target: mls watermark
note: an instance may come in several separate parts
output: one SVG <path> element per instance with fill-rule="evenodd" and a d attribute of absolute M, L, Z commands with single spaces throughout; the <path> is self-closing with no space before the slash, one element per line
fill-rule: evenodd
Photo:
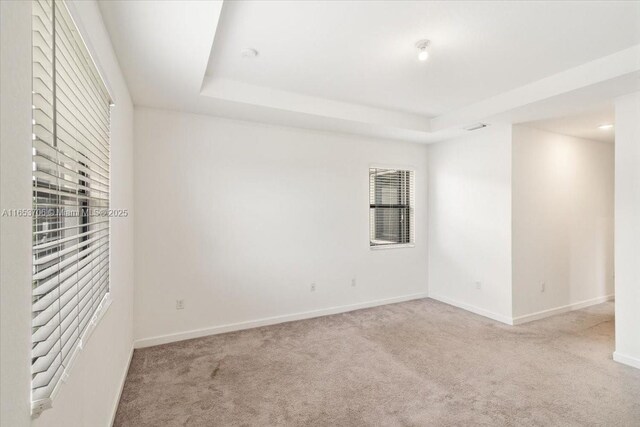
<path fill-rule="evenodd" d="M 120 218 L 124 217 L 128 217 L 128 209 L 113 209 L 89 207 L 82 207 L 74 209 L 70 209 L 62 207 L 49 207 L 45 208 L 31 208 L 9 209 L 3 209 L 0 216 L 5 217 L 85 217 L 106 217 L 111 218 L 116 217 Z"/>

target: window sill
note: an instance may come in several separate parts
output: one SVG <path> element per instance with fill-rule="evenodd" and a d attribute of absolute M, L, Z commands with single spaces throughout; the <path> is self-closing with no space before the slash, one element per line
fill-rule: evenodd
<path fill-rule="evenodd" d="M 31 402 L 31 417 L 36 418 L 45 410 L 53 407 L 53 402 L 60 390 L 62 384 L 67 382 L 70 373 L 77 358 L 95 330 L 97 326 L 111 305 L 112 300 L 108 292 L 103 298 L 89 323 L 87 328 L 78 343 L 70 360 L 57 384 L 53 390 L 49 398 L 39 400 Z"/>
<path fill-rule="evenodd" d="M 378 245 L 370 246 L 370 250 L 375 250 L 373 251 L 391 249 L 412 248 L 415 247 L 415 243 L 412 243 L 408 244 L 398 244 Z"/>

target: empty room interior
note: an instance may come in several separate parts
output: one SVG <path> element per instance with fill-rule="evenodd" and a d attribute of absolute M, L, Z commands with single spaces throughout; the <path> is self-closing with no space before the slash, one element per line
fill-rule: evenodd
<path fill-rule="evenodd" d="M 0 183 L 1 423 L 2 427 L 277 426 L 640 426 L 640 1 L 442 1 L 0 0 Z"/>

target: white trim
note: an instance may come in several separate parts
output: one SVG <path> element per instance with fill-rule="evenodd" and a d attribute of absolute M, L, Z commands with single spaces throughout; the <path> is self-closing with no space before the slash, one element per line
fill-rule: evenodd
<path fill-rule="evenodd" d="M 80 341 L 80 348 L 88 341 L 99 323 L 106 313 L 110 307 L 113 301 L 111 297 L 110 292 L 107 292 L 100 303 L 96 311 L 92 317 Z"/>
<path fill-rule="evenodd" d="M 619 363 L 627 365 L 635 368 L 640 369 L 640 359 L 630 356 L 622 354 L 616 351 L 613 354 L 613 360 Z"/>
<path fill-rule="evenodd" d="M 414 172 L 414 174 L 417 170 L 417 167 L 414 165 L 400 164 L 378 163 L 369 163 L 369 169 L 381 169 L 398 170 Z"/>
<path fill-rule="evenodd" d="M 76 4 L 72 1 L 63 1 L 63 3 L 73 21 L 84 44 L 98 73 L 100 76 L 109 96 L 111 105 L 115 104 L 112 87 L 106 77 L 106 73 L 99 60 L 95 49 L 91 43 L 86 29 L 83 24 L 81 19 L 79 19 L 79 13 Z"/>
<path fill-rule="evenodd" d="M 541 319 L 555 315 L 588 307 L 594 305 L 614 300 L 614 295 L 612 294 L 581 301 L 567 305 L 545 310 L 540 311 L 525 315 L 519 316 L 513 318 L 513 324 L 517 325 Z"/>
<path fill-rule="evenodd" d="M 427 292 L 413 294 L 390 298 L 332 307 L 309 311 L 271 317 L 211 327 L 140 339 L 136 340 L 134 344 L 134 348 L 142 348 L 190 339 L 253 328 L 318 317 L 352 311 L 367 308 L 419 299 L 428 298 Z"/>
<path fill-rule="evenodd" d="M 415 247 L 415 243 L 400 243 L 398 244 L 391 244 L 371 245 L 370 243 L 370 250 L 385 250 L 390 249 L 409 248 L 413 248 Z"/>
<path fill-rule="evenodd" d="M 130 365 L 133 357 L 134 351 L 134 344 L 131 345 L 130 354 L 128 360 L 128 362 L 125 367 L 122 377 L 121 376 L 119 391 L 114 402 L 112 406 L 112 413 L 110 421 L 109 426 L 113 426 L 117 412 L 119 404 L 126 381 Z"/>
<path fill-rule="evenodd" d="M 518 325 L 552 316 L 558 314 L 581 309 L 591 306 L 614 300 L 614 295 L 608 295 L 578 302 L 571 304 L 516 317 L 509 317 L 496 313 L 465 303 L 451 299 L 447 297 L 435 294 L 430 294 L 429 297 L 442 302 L 468 311 L 509 325 Z"/>
<path fill-rule="evenodd" d="M 435 294 L 430 294 L 428 297 L 446 304 L 460 308 L 465 310 L 500 322 L 509 325 L 513 325 L 511 317 L 502 315 L 497 313 L 474 306 L 469 304 L 454 300 L 444 296 Z"/>

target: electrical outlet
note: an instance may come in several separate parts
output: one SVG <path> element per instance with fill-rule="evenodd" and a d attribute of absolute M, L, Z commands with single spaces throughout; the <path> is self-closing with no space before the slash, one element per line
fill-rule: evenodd
<path fill-rule="evenodd" d="M 354 277 L 351 282 L 351 286 L 354 287 L 356 287 L 356 280 Z"/>
<path fill-rule="evenodd" d="M 541 282 L 541 291 L 543 294 L 546 290 L 546 282 Z"/>
<path fill-rule="evenodd" d="M 316 283 L 312 283 L 310 289 L 311 292 L 315 292 L 316 288 Z"/>
<path fill-rule="evenodd" d="M 476 281 L 475 284 L 477 290 L 480 290 L 482 286 L 482 283 L 478 281 Z"/>
<path fill-rule="evenodd" d="M 181 310 L 184 309 L 184 300 L 182 299 L 178 300 L 176 300 L 176 308 L 177 310 Z"/>

